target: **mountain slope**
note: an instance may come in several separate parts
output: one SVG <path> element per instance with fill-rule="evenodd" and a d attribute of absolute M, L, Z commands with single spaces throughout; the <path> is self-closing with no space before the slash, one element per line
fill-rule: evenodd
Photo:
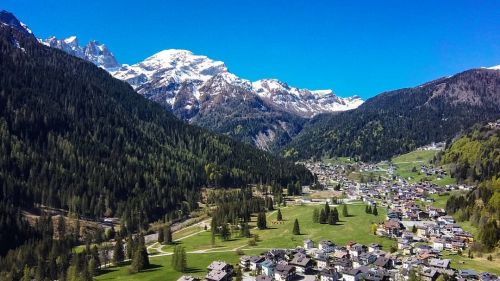
<path fill-rule="evenodd" d="M 496 120 L 500 115 L 500 71 L 489 69 L 474 69 L 450 77 L 430 82 L 417 87 L 404 89 L 383 93 L 370 99 L 358 108 L 354 110 L 335 114 L 318 116 L 309 123 L 300 134 L 284 151 L 288 155 L 295 155 L 302 158 L 329 156 L 357 156 L 364 160 L 377 160 L 389 158 L 393 155 L 407 152 L 425 144 L 442 141 L 452 138 L 462 130 L 471 127 L 474 123 L 492 120 Z"/>
<path fill-rule="evenodd" d="M 135 93 L 129 85 L 112 77 L 106 72 L 90 63 L 41 44 L 17 30 L 0 24 L 0 187 L 0 201 L 3 205 L 29 207 L 37 204 L 66 209 L 78 214 L 91 217 L 109 215 L 120 216 L 129 230 L 134 230 L 145 223 L 181 209 L 187 211 L 196 206 L 199 188 L 207 184 L 221 186 L 243 186 L 250 183 L 276 183 L 284 185 L 294 181 L 309 182 L 312 176 L 305 168 L 298 166 L 226 137 L 212 134 L 203 129 L 185 124 L 158 105 Z"/>

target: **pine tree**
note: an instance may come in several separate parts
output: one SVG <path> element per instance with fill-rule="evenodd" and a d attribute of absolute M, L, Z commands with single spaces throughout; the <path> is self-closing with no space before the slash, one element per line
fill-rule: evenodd
<path fill-rule="evenodd" d="M 377 206 L 374 206 L 372 212 L 373 215 L 378 216 L 378 211 L 376 207 Z"/>
<path fill-rule="evenodd" d="M 262 230 L 262 229 L 266 229 L 267 227 L 266 217 L 264 212 L 260 212 L 258 215 L 257 219 L 257 227 Z"/>
<path fill-rule="evenodd" d="M 277 221 L 282 221 L 283 220 L 281 211 L 282 210 L 278 209 L 277 214 Z"/>
<path fill-rule="evenodd" d="M 417 232 L 417 228 L 415 224 L 412 226 L 412 233 L 416 233 Z"/>
<path fill-rule="evenodd" d="M 63 216 L 61 214 L 58 219 L 57 230 L 59 239 L 61 239 L 65 237 L 66 232 L 65 225 L 65 221 Z"/>
<path fill-rule="evenodd" d="M 228 225 L 225 222 L 221 227 L 220 234 L 221 240 L 226 241 L 230 239 L 231 235 Z"/>
<path fill-rule="evenodd" d="M 172 255 L 171 265 L 176 271 L 180 272 L 184 272 L 187 268 L 187 259 L 185 250 L 182 246 L 178 245 L 176 247 L 175 245 L 173 256 Z"/>
<path fill-rule="evenodd" d="M 113 253 L 113 260 L 112 260 L 114 265 L 117 265 L 123 262 L 125 256 L 123 246 L 121 239 L 117 239 L 117 240 L 114 246 Z"/>
<path fill-rule="evenodd" d="M 320 219 L 319 218 L 319 211 L 316 207 L 313 212 L 313 219 L 312 217 L 313 223 L 319 223 Z"/>
<path fill-rule="evenodd" d="M 129 234 L 127 238 L 126 245 L 127 258 L 130 259 L 132 259 L 134 252 L 134 242 L 132 236 Z"/>
<path fill-rule="evenodd" d="M 300 235 L 300 229 L 298 219 L 295 219 L 293 229 L 293 234 L 296 235 Z"/>
<path fill-rule="evenodd" d="M 242 272 L 241 267 L 238 263 L 238 265 L 236 265 L 235 274 L 233 280 L 234 281 L 241 281 L 242 279 Z"/>
<path fill-rule="evenodd" d="M 330 213 L 330 207 L 328 202 L 326 202 L 325 205 L 324 210 L 326 219 L 329 215 Z"/>
<path fill-rule="evenodd" d="M 130 271 L 133 273 L 136 273 L 144 269 L 146 264 L 143 256 L 142 251 L 139 246 L 139 248 L 136 250 L 135 251 L 132 260 Z"/>
<path fill-rule="evenodd" d="M 21 281 L 29 281 L 33 280 L 31 278 L 31 274 L 30 269 L 28 265 L 25 265 L 23 271 L 23 275 Z"/>
<path fill-rule="evenodd" d="M 164 243 L 168 245 L 173 243 L 172 234 L 171 230 L 170 225 L 166 225 L 164 228 Z"/>
<path fill-rule="evenodd" d="M 369 213 L 368 208 L 370 206 L 366 205 L 365 206 L 365 213 L 369 214 L 367 213 Z"/>
<path fill-rule="evenodd" d="M 347 206 L 346 204 L 343 204 L 342 213 L 343 217 L 347 217 L 349 216 Z"/>
<path fill-rule="evenodd" d="M 322 225 L 323 224 L 327 223 L 327 219 L 324 209 L 321 209 L 319 217 L 319 221 Z"/>
<path fill-rule="evenodd" d="M 368 205 L 367 208 L 367 212 L 368 214 L 372 214 L 372 210 L 370 205 Z"/>
<path fill-rule="evenodd" d="M 333 212 L 330 212 L 330 213 L 327 220 L 328 224 L 333 225 L 335 225 L 337 221 L 336 222 L 335 216 Z"/>
<path fill-rule="evenodd" d="M 164 241 L 164 231 L 161 227 L 158 231 L 157 236 L 158 238 L 157 239 L 158 243 L 162 244 Z"/>
<path fill-rule="evenodd" d="M 338 211 L 336 207 L 335 206 L 331 212 L 333 215 L 335 223 L 333 224 L 336 224 L 339 220 L 339 215 Z"/>

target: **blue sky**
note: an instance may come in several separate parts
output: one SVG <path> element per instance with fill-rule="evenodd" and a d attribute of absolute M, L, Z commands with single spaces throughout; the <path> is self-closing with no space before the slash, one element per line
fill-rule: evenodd
<path fill-rule="evenodd" d="M 245 79 L 277 78 L 294 86 L 312 89 L 332 89 L 341 96 L 357 94 L 367 98 L 383 91 L 412 86 L 440 77 L 453 74 L 470 68 L 500 64 L 500 1 L 435 1 L 346 1 L 280 1 L 276 0 L 250 1 L 180 1 L 115 1 L 111 0 L 95 1 L 40 0 L 36 1 L 2 0 L 0 8 L 11 11 L 30 27 L 39 38 L 54 35 L 59 38 L 77 35 L 82 45 L 92 38 L 107 44 L 121 63 L 135 63 L 161 50 L 170 48 L 187 49 L 225 62 L 230 71 Z"/>

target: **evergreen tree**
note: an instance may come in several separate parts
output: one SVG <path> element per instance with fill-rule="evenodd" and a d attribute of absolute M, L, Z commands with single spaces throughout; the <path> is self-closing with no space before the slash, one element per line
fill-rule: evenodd
<path fill-rule="evenodd" d="M 164 230 L 161 228 L 159 228 L 157 235 L 157 241 L 158 243 L 163 244 L 164 240 Z"/>
<path fill-rule="evenodd" d="M 417 232 L 417 228 L 415 224 L 412 226 L 412 233 L 416 233 Z"/>
<path fill-rule="evenodd" d="M 367 212 L 368 214 L 372 214 L 372 209 L 370 205 L 368 205 L 367 208 Z"/>
<path fill-rule="evenodd" d="M 235 274 L 233 280 L 234 281 L 242 281 L 242 272 L 241 267 L 238 263 L 238 266 L 237 264 L 234 273 L 235 271 Z"/>
<path fill-rule="evenodd" d="M 132 260 L 130 271 L 132 273 L 136 273 L 146 268 L 146 261 L 144 260 L 144 256 L 140 247 L 139 248 L 135 250 Z"/>
<path fill-rule="evenodd" d="M 126 246 L 127 257 L 128 259 L 132 259 L 134 252 L 134 242 L 132 237 L 130 233 L 127 237 Z"/>
<path fill-rule="evenodd" d="M 312 219 L 313 223 L 319 223 L 320 219 L 319 218 L 319 211 L 316 207 L 313 212 L 313 217 Z"/>
<path fill-rule="evenodd" d="M 171 230 L 170 225 L 166 225 L 164 228 L 164 243 L 168 245 L 173 243 L 172 233 Z"/>
<path fill-rule="evenodd" d="M 231 235 L 228 225 L 225 223 L 221 225 L 220 236 L 222 241 L 226 241 L 230 239 Z"/>
<path fill-rule="evenodd" d="M 347 206 L 346 204 L 343 204 L 342 213 L 343 217 L 347 217 L 349 216 Z"/>
<path fill-rule="evenodd" d="M 333 215 L 334 221 L 335 221 L 334 225 L 335 224 L 339 221 L 339 215 L 338 211 L 336 207 L 335 206 L 331 212 Z"/>
<path fill-rule="evenodd" d="M 322 225 L 323 224 L 327 223 L 327 219 L 324 209 L 321 209 L 319 217 L 319 221 Z"/>
<path fill-rule="evenodd" d="M 29 266 L 27 265 L 25 265 L 23 271 L 23 276 L 21 280 L 22 281 L 30 281 L 32 280 L 31 276 L 31 272 Z"/>
<path fill-rule="evenodd" d="M 295 219 L 293 229 L 293 234 L 296 235 L 300 235 L 300 229 L 298 219 Z"/>
<path fill-rule="evenodd" d="M 333 225 L 335 225 L 337 221 L 336 222 L 335 216 L 333 212 L 330 212 L 330 213 L 327 220 L 328 224 Z"/>
<path fill-rule="evenodd" d="M 378 216 L 378 211 L 376 207 L 377 206 L 374 206 L 372 212 L 373 215 Z"/>
<path fill-rule="evenodd" d="M 277 214 L 277 221 L 282 221 L 283 220 L 281 211 L 282 210 L 278 209 Z"/>
<path fill-rule="evenodd" d="M 262 229 L 266 229 L 267 227 L 266 217 L 264 212 L 260 212 L 258 215 L 257 220 L 257 227 L 262 230 Z"/>
<path fill-rule="evenodd" d="M 330 213 L 330 207 L 328 202 L 326 202 L 325 205 L 324 210 L 326 219 L 329 215 Z"/>
<path fill-rule="evenodd" d="M 113 256 L 112 260 L 114 265 L 117 265 L 124 261 L 125 254 L 124 253 L 123 245 L 121 239 L 117 239 L 117 240 L 114 246 L 113 252 Z"/>

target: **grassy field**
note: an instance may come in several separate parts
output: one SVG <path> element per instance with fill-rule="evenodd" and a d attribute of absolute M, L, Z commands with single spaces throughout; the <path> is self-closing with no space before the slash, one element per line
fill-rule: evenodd
<path fill-rule="evenodd" d="M 429 163 L 437 152 L 437 150 L 416 150 L 402 155 L 396 157 L 392 159 L 393 164 L 397 167 L 396 174 L 406 179 L 410 179 L 409 182 L 418 182 L 425 178 L 436 184 L 441 186 L 449 184 L 454 184 L 456 181 L 448 175 L 443 178 L 438 180 L 436 176 L 427 176 L 419 172 L 422 165 L 429 165 Z M 416 172 L 411 171 L 415 168 L 418 171 Z"/>
<path fill-rule="evenodd" d="M 484 272 L 490 272 L 500 276 L 500 255 L 497 253 L 491 255 L 495 258 L 491 261 L 489 261 L 485 258 L 489 255 L 484 253 L 483 257 L 475 257 L 472 259 L 468 258 L 465 253 L 462 255 L 448 253 L 444 253 L 442 257 L 443 258 L 452 260 L 452 267 L 458 269 L 474 269 L 477 273 Z"/>
<path fill-rule="evenodd" d="M 309 238 L 316 242 L 322 239 L 328 239 L 337 244 L 343 245 L 352 240 L 365 244 L 375 242 L 381 244 L 387 250 L 396 242 L 389 239 L 378 237 L 370 233 L 370 223 L 383 221 L 386 215 L 384 209 L 379 208 L 379 216 L 365 214 L 365 205 L 349 205 L 348 209 L 351 216 L 345 218 L 341 216 L 341 222 L 337 225 L 324 225 L 312 223 L 312 214 L 315 206 L 306 205 L 302 206 L 297 205 L 285 207 L 281 209 L 285 222 L 281 224 L 271 224 L 276 217 L 276 212 L 268 212 L 268 229 L 264 230 L 252 229 L 252 233 L 260 235 L 256 246 L 249 247 L 247 238 L 240 238 L 235 234 L 233 239 L 223 242 L 218 237 L 214 246 L 211 242 L 211 233 L 204 231 L 177 242 L 184 247 L 188 253 L 188 263 L 191 268 L 188 273 L 199 276 L 205 275 L 205 268 L 211 261 L 219 259 L 234 263 L 239 258 L 235 253 L 235 249 L 241 249 L 247 254 L 256 254 L 271 248 L 290 248 L 302 245 L 304 240 Z M 134 275 L 128 275 L 127 266 L 116 267 L 97 277 L 97 280 L 175 280 L 182 274 L 175 272 L 170 268 L 170 256 L 151 257 L 153 268 L 145 272 Z M 296 218 L 299 220 L 301 235 L 292 235 L 293 222 Z M 173 246 L 164 246 L 161 251 L 172 252 Z M 255 227 L 255 217 L 250 225 Z"/>

